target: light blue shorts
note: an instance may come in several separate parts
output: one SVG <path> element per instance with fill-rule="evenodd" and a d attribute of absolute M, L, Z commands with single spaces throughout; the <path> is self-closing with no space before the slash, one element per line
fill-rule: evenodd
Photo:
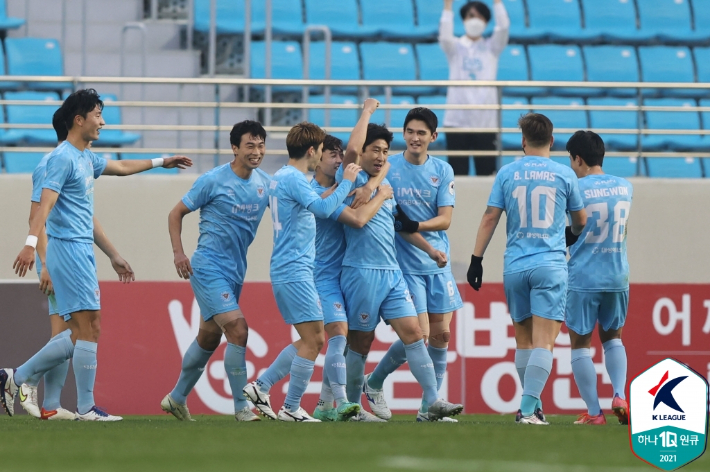
<path fill-rule="evenodd" d="M 336 283 L 322 284 L 317 284 L 316 286 L 323 312 L 324 322 L 325 325 L 336 322 L 348 322 L 344 299 L 339 283 L 335 282 Z"/>
<path fill-rule="evenodd" d="M 628 308 L 629 294 L 628 290 L 621 292 L 581 292 L 569 290 L 567 294 L 566 311 L 565 321 L 569 329 L 580 335 L 586 335 L 594 331 L 597 320 L 604 331 L 616 330 L 624 326 Z"/>
<path fill-rule="evenodd" d="M 320 299 L 316 290 L 314 282 L 304 281 L 298 281 L 280 284 L 272 284 L 272 288 L 278 308 L 284 320 L 287 324 L 294 325 L 307 322 L 319 321 L 323 321 L 324 317 Z"/>
<path fill-rule="evenodd" d="M 552 320 L 563 321 L 567 295 L 567 286 L 568 276 L 567 267 L 555 267 L 545 266 L 521 272 L 504 275 L 504 289 L 511 317 L 516 322 L 520 322 L 534 315 Z"/>
<path fill-rule="evenodd" d="M 200 308 L 201 314 L 204 320 L 208 321 L 216 315 L 240 309 L 238 303 L 242 288 L 242 285 L 227 279 L 217 271 L 201 268 L 193 268 L 193 273 L 190 278 L 190 282 L 196 299 Z"/>
<path fill-rule="evenodd" d="M 464 306 L 455 281 L 451 272 L 447 271 L 442 273 L 421 275 L 417 274 L 404 274 L 404 278 L 410 291 L 413 302 L 417 313 L 423 313 L 442 314 L 452 312 Z"/>
<path fill-rule="evenodd" d="M 49 237 L 46 255 L 46 264 L 55 290 L 56 310 L 66 321 L 71 319 L 71 314 L 80 311 L 100 311 L 100 293 L 96 270 L 96 265 L 92 243 L 78 242 Z"/>
<path fill-rule="evenodd" d="M 48 307 L 49 315 L 58 315 L 58 310 L 56 302 L 56 298 L 54 292 L 48 296 Z M 42 264 L 38 256 L 36 254 L 35 264 L 38 278 L 39 280 L 42 268 Z"/>
<path fill-rule="evenodd" d="M 348 323 L 349 330 L 370 332 L 375 330 L 380 318 L 387 322 L 393 319 L 408 317 L 416 317 L 417 315 L 408 287 L 400 270 L 364 269 L 343 266 L 341 276 L 341 286 L 347 307 Z"/>

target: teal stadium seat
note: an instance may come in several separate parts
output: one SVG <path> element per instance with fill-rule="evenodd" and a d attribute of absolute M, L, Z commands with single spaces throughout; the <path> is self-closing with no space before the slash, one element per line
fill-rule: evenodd
<path fill-rule="evenodd" d="M 422 30 L 415 25 L 414 10 L 412 0 L 359 0 L 362 17 L 362 23 L 364 27 L 372 29 L 379 36 L 386 39 L 418 39 L 425 35 L 426 29 Z M 393 18 L 398 19 L 393 22 Z"/>
<path fill-rule="evenodd" d="M 710 47 L 697 47 L 693 49 L 693 53 L 695 58 L 695 62 L 697 74 L 697 81 L 699 82 L 710 83 Z M 707 97 L 707 91 L 706 94 Z"/>
<path fill-rule="evenodd" d="M 691 28 L 691 16 L 689 0 L 637 0 L 640 27 L 639 34 L 642 39 L 655 39 L 666 43 L 675 41 L 677 42 L 692 41 L 694 34 Z"/>
<path fill-rule="evenodd" d="M 4 30 L 17 29 L 25 24 L 25 20 L 20 18 L 8 17 L 7 14 L 6 4 L 6 0 L 0 0 L 0 30 Z"/>
<path fill-rule="evenodd" d="M 507 80 L 524 81 L 529 80 L 528 73 L 528 62 L 525 48 L 519 45 L 509 45 L 502 53 L 499 60 L 497 80 Z M 503 95 L 521 95 L 528 96 L 536 93 L 540 93 L 542 89 L 535 87 L 503 87 Z"/>
<path fill-rule="evenodd" d="M 5 170 L 8 173 L 32 173 L 45 154 L 41 153 L 15 152 L 5 152 L 3 157 Z"/>
<path fill-rule="evenodd" d="M 302 36 L 305 28 L 303 22 L 301 0 L 272 0 L 272 34 L 294 36 Z M 251 1 L 252 17 L 252 31 L 259 34 L 265 30 L 266 20 L 266 1 Z"/>
<path fill-rule="evenodd" d="M 363 76 L 364 80 L 416 80 L 416 67 L 414 53 L 411 45 L 404 43 L 390 43 L 386 42 L 364 43 L 359 44 L 362 58 Z M 392 92 L 402 94 L 413 93 L 414 88 L 410 87 L 395 87 Z"/>
<path fill-rule="evenodd" d="M 666 158 L 661 157 L 659 158 L 647 158 L 649 177 L 660 178 L 702 178 L 702 170 L 701 159 L 692 157 L 688 158 L 674 158 L 670 157 Z"/>
<path fill-rule="evenodd" d="M 351 39 L 355 38 L 362 39 L 370 38 L 377 34 L 376 30 L 359 24 L 358 19 L 360 15 L 357 0 L 340 0 L 334 1 L 312 0 L 305 0 L 306 23 L 310 25 L 326 25 L 330 28 L 334 38 L 340 38 Z"/>
<path fill-rule="evenodd" d="M 37 105 L 6 105 L 7 115 L 7 122 L 11 124 L 40 124 L 47 125 L 52 123 L 53 114 L 59 106 Z M 32 129 L 14 128 L 6 131 L 2 139 L 5 144 L 18 144 L 25 143 L 35 145 L 50 145 L 55 146 L 57 142 L 56 132 L 52 129 Z M 5 92 L 5 100 L 58 101 L 57 95 L 48 92 L 25 91 L 27 92 Z"/>
<path fill-rule="evenodd" d="M 659 129 L 670 130 L 679 129 L 700 130 L 700 118 L 697 111 L 645 111 L 647 129 Z M 644 150 L 652 150 L 657 151 L 668 150 L 686 152 L 690 152 L 709 148 L 702 136 L 694 135 L 645 135 L 642 140 Z M 643 104 L 647 106 L 670 107 L 696 107 L 695 99 L 679 99 L 666 98 L 662 99 L 645 99 Z"/>
<path fill-rule="evenodd" d="M 122 125 L 121 111 L 120 107 L 111 104 L 117 100 L 115 96 L 111 94 L 105 94 L 101 96 L 104 103 L 104 108 L 102 114 L 104 120 L 106 124 L 105 128 L 101 130 L 99 138 L 95 143 L 96 146 L 121 146 L 133 144 L 141 138 L 140 134 L 122 131 L 122 130 L 111 129 L 112 125 Z"/>
<path fill-rule="evenodd" d="M 359 117 L 359 109 L 332 109 L 330 112 L 330 127 L 345 127 L 350 128 L 354 127 Z M 335 136 L 347 143 L 349 136 L 349 132 L 329 132 L 328 128 L 325 123 L 325 109 L 310 109 L 308 115 L 308 120 L 324 128 L 326 132 Z M 358 105 L 359 101 L 356 95 L 341 95 L 335 94 L 330 96 L 330 103 L 335 104 L 341 104 Z M 314 103 L 321 104 L 325 103 L 325 97 L 322 95 L 313 95 L 309 97 L 309 103 Z"/>
<path fill-rule="evenodd" d="M 419 67 L 419 78 L 422 80 L 448 80 L 449 76 L 449 68 L 446 56 L 438 44 L 419 44 L 415 45 Z M 445 93 L 446 87 L 429 87 L 427 88 L 422 88 L 422 93 Z"/>
<path fill-rule="evenodd" d="M 518 128 L 518 121 L 521 115 L 528 113 L 531 109 L 518 110 L 502 110 L 501 121 L 503 128 Z M 521 133 L 519 131 L 512 133 L 502 133 L 502 146 L 504 150 L 521 150 Z M 502 102 L 503 105 L 529 105 L 528 99 L 524 97 L 503 97 Z"/>
<path fill-rule="evenodd" d="M 622 43 L 634 42 L 640 38 L 636 25 L 636 9 L 634 1 L 630 0 L 582 0 L 582 7 L 585 23 L 585 35 L 588 40 L 595 41 Z"/>
<path fill-rule="evenodd" d="M 701 112 L 701 119 L 704 130 L 710 130 L 710 112 Z M 704 149 L 710 147 L 710 135 L 706 136 L 703 136 L 702 140 Z M 710 158 L 705 158 L 704 160 L 706 164 L 705 168 L 707 172 L 706 171 L 706 176 L 710 177 Z M 701 107 L 706 107 L 710 108 L 710 99 L 703 99 L 698 102 Z"/>
<path fill-rule="evenodd" d="M 5 38 L 5 45 L 8 75 L 27 76 L 37 75 L 44 76 L 64 76 L 63 59 L 58 40 L 26 37 L 24 38 Z M 26 88 L 38 90 L 61 90 L 71 88 L 72 84 L 68 82 L 29 82 Z"/>
<path fill-rule="evenodd" d="M 301 51 L 301 47 L 299 43 L 294 41 L 272 41 L 272 54 L 271 58 L 272 70 L 271 77 L 275 79 L 303 79 L 303 69 Z M 253 41 L 251 49 L 251 78 L 265 78 L 265 55 L 266 49 L 264 41 Z M 272 89 L 276 91 L 301 91 L 303 87 L 289 86 L 279 86 Z"/>
<path fill-rule="evenodd" d="M 704 44 L 710 44 L 710 3 L 705 0 L 694 0 L 692 4 L 694 23 L 694 38 L 696 42 Z"/>
<path fill-rule="evenodd" d="M 18 89 L 21 85 L 19 82 L 12 82 L 2 81 L 0 84 L 0 90 L 14 90 Z M 0 75 L 6 75 L 5 60 L 5 56 L 4 49 L 0 46 Z"/>
<path fill-rule="evenodd" d="M 578 0 L 536 0 L 527 2 L 528 11 L 529 27 L 526 33 L 527 39 L 541 41 L 569 41 L 577 43 L 587 40 L 587 33 L 582 27 L 580 7 Z"/>
<path fill-rule="evenodd" d="M 695 75 L 692 56 L 688 47 L 672 46 L 645 46 L 638 49 L 641 68 L 641 76 L 643 82 L 684 82 L 691 83 L 695 82 Z M 707 92 L 703 90 L 676 89 L 645 89 L 644 95 L 691 97 L 704 96 Z"/>
<path fill-rule="evenodd" d="M 613 111 L 591 110 L 589 114 L 591 128 L 600 129 L 638 129 L 638 112 L 636 108 L 638 101 L 634 98 L 590 98 L 587 105 L 594 106 L 604 106 L 629 107 L 629 111 Z M 602 134 L 601 135 L 607 150 L 624 151 L 633 151 L 638 149 L 638 134 L 625 135 L 615 134 Z"/>
<path fill-rule="evenodd" d="M 640 81 L 636 51 L 633 47 L 625 46 L 608 46 L 587 46 L 583 48 L 584 55 L 586 62 L 587 80 L 597 82 L 636 82 Z M 608 94 L 614 96 L 637 96 L 637 89 L 629 88 L 613 88 L 611 89 L 599 89 L 599 94 Z"/>
<path fill-rule="evenodd" d="M 406 147 L 403 136 L 403 129 L 404 121 L 409 110 L 417 106 L 414 97 L 410 96 L 393 96 L 390 104 L 399 105 L 408 105 L 407 109 L 396 109 L 390 110 L 389 129 L 394 135 L 391 147 L 394 150 L 404 150 Z M 385 123 L 386 111 L 382 109 L 378 109 L 371 118 L 371 122 L 380 124 Z M 384 95 L 379 95 L 372 97 L 378 100 L 382 104 L 386 104 L 386 99 Z"/>
<path fill-rule="evenodd" d="M 580 49 L 577 45 L 533 45 L 528 48 L 531 73 L 531 80 L 544 81 L 585 81 L 583 60 Z M 567 96 L 590 95 L 595 95 L 599 93 L 597 89 L 581 88 L 557 88 L 548 90 L 550 94 Z"/>
<path fill-rule="evenodd" d="M 536 97 L 532 99 L 532 107 L 534 112 L 546 115 L 552 122 L 555 129 L 553 132 L 554 141 L 553 146 L 553 150 L 565 150 L 567 142 L 573 133 L 566 132 L 564 133 L 557 132 L 557 129 L 566 128 L 577 130 L 588 128 L 587 115 L 585 111 L 576 109 L 566 110 L 546 110 L 536 109 L 536 105 L 570 105 L 575 106 L 584 105 L 584 100 L 580 97 L 572 97 L 568 98 L 558 97 Z"/>
<path fill-rule="evenodd" d="M 439 23 L 443 9 L 444 4 L 443 0 L 415 0 L 418 27 L 423 36 L 434 38 L 438 36 Z M 463 24 L 458 10 L 466 3 L 466 0 L 455 0 L 452 7 L 454 14 L 454 35 L 459 36 L 464 34 Z"/>
<path fill-rule="evenodd" d="M 244 0 L 217 0 L 216 9 L 216 28 L 217 34 L 236 34 L 243 33 L 244 29 L 244 21 L 245 15 Z M 194 0 L 194 30 L 201 33 L 206 34 L 209 32 L 210 24 L 210 4 L 211 0 Z M 252 1 L 252 9 L 257 2 Z"/>
<path fill-rule="evenodd" d="M 336 80 L 360 80 L 360 63 L 358 55 L 357 45 L 352 42 L 343 42 L 333 41 L 331 45 L 331 79 Z M 310 43 L 309 68 L 309 78 L 319 80 L 325 78 L 325 43 L 321 41 Z M 331 87 L 331 91 L 337 93 L 357 93 L 357 87 L 349 87 L 339 86 L 337 87 Z M 313 89 L 322 90 L 322 87 L 314 87 Z"/>
<path fill-rule="evenodd" d="M 168 154 L 157 154 L 121 153 L 121 160 L 134 160 L 143 159 L 166 158 L 171 156 Z M 140 175 L 144 175 L 165 174 L 178 174 L 180 169 L 174 168 L 168 169 L 161 167 L 157 167 L 141 173 Z"/>

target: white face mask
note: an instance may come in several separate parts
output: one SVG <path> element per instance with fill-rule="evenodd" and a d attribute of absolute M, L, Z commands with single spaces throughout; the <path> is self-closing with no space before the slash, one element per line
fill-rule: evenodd
<path fill-rule="evenodd" d="M 464 26 L 467 36 L 474 38 L 481 36 L 485 29 L 486 29 L 487 23 L 479 18 L 472 18 L 464 21 Z"/>

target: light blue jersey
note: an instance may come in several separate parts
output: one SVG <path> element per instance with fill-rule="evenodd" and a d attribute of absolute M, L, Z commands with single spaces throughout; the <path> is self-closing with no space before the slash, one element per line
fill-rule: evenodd
<path fill-rule="evenodd" d="M 315 265 L 314 274 L 316 286 L 320 287 L 330 284 L 336 284 L 339 288 L 339 282 L 343 259 L 346 246 L 343 225 L 329 218 L 316 218 L 315 261 Z M 319 196 L 329 189 L 323 187 L 313 178 L 310 183 L 311 186 Z"/>
<path fill-rule="evenodd" d="M 46 162 L 46 171 L 42 189 L 47 188 L 60 194 L 46 222 L 46 231 L 49 236 L 59 239 L 93 243 L 93 214 L 94 180 L 100 176 L 106 167 L 108 161 L 95 155 L 89 150 L 81 152 L 66 140 L 51 152 Z"/>
<path fill-rule="evenodd" d="M 394 220 L 396 212 L 395 203 L 389 198 L 382 205 L 373 218 L 362 229 L 356 229 L 343 224 L 346 242 L 346 250 L 342 265 L 350 267 L 366 269 L 400 270 L 396 255 Z M 370 177 L 365 171 L 360 171 L 353 187 L 358 188 L 364 186 L 368 181 Z M 331 219 L 337 220 L 345 208 L 352 203 L 355 196 L 351 196 L 331 215 Z M 341 167 L 336 175 L 336 180 L 340 182 L 343 172 Z M 388 180 L 384 179 L 381 185 L 389 185 Z"/>
<path fill-rule="evenodd" d="M 315 282 L 313 272 L 314 267 L 316 226 L 314 215 L 323 218 L 328 218 L 343 201 L 351 189 L 351 181 L 344 181 L 333 194 L 324 199 L 312 188 L 305 175 L 299 170 L 288 164 L 275 173 L 270 184 L 269 198 L 272 217 L 274 244 L 271 259 L 270 272 L 272 284 L 280 284 L 301 281 Z"/>
<path fill-rule="evenodd" d="M 579 180 L 579 186 L 588 217 L 588 222 L 576 243 L 570 247 L 569 272 L 569 290 L 584 292 L 602 291 L 607 292 L 621 292 L 629 289 L 629 269 L 626 242 L 627 222 L 629 217 L 633 192 L 633 186 L 625 179 L 609 175 L 590 175 Z"/>
<path fill-rule="evenodd" d="M 268 204 L 270 177 L 260 169 L 254 169 L 248 180 L 242 179 L 234 173 L 229 164 L 224 164 L 209 171 L 198 178 L 190 190 L 181 200 L 190 211 L 200 210 L 199 237 L 197 248 L 191 259 L 192 266 L 197 269 L 216 270 L 228 279 L 238 284 L 243 283 L 247 267 L 247 249 L 253 241 L 264 212 Z"/>
<path fill-rule="evenodd" d="M 52 153 L 48 153 L 42 158 L 36 167 L 32 174 L 32 182 L 33 184 L 31 200 L 33 202 L 39 203 L 40 202 L 42 190 L 46 172 L 47 162 Z"/>
<path fill-rule="evenodd" d="M 522 159 L 502 167 L 496 176 L 489 200 L 488 205 L 506 210 L 507 219 L 507 241 L 504 259 L 504 275 L 520 272 L 543 266 L 566 267 L 565 225 L 566 227 L 566 211 L 580 211 L 584 206 L 579 191 L 577 177 L 570 168 L 546 158 L 535 156 L 527 156 Z"/>
<path fill-rule="evenodd" d="M 454 206 L 455 200 L 454 177 L 453 170 L 449 164 L 437 158 L 428 157 L 423 165 L 410 164 L 405 158 L 403 152 L 387 158 L 391 166 L 387 177 L 393 188 L 396 201 L 410 219 L 417 221 L 426 221 L 436 217 L 440 207 Z M 403 273 L 424 275 L 450 272 L 450 267 L 439 268 L 436 263 L 422 251 L 408 243 L 398 233 L 396 237 L 397 259 Z M 434 248 L 443 252 L 450 258 L 449 241 L 445 231 L 429 231 L 420 233 Z"/>

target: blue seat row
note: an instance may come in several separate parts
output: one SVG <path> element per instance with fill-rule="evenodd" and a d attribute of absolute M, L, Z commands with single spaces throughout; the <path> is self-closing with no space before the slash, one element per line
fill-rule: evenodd
<path fill-rule="evenodd" d="M 6 0 L 0 0 L 0 31 L 6 31 L 12 29 L 16 29 L 24 25 L 25 21 L 24 19 L 9 17 L 7 15 Z"/>
<path fill-rule="evenodd" d="M 25 38 L 5 38 L 4 43 L 4 51 L 0 47 L 0 75 L 19 76 L 29 76 L 33 75 L 48 76 L 64 76 L 63 57 L 58 40 L 51 39 L 23 37 Z M 23 88 L 34 90 L 61 90 L 71 88 L 73 84 L 66 82 L 39 82 L 23 83 L 12 81 L 2 81 L 0 85 L 0 90 L 15 90 Z"/>
<path fill-rule="evenodd" d="M 705 0 L 586 0 L 574 0 L 503 0 L 511 22 L 510 38 L 516 42 L 541 42 L 560 41 L 578 43 L 615 42 L 644 44 L 657 42 L 691 44 L 710 44 L 710 4 Z M 336 38 L 359 39 L 397 39 L 435 40 L 438 33 L 438 23 L 443 7 L 443 0 L 333 0 L 272 0 L 272 27 L 275 35 L 301 35 L 307 25 L 328 25 Z M 244 32 L 244 0 L 217 0 L 217 34 L 239 34 Z M 209 30 L 210 0 L 194 0 L 195 30 L 205 33 Z M 252 31 L 257 34 L 263 33 L 265 24 L 265 1 L 252 1 Z M 463 29 L 458 10 L 467 0 L 454 0 L 456 35 L 463 35 Z M 492 0 L 484 0 L 491 6 Z M 487 33 L 492 31 L 492 23 Z"/>

